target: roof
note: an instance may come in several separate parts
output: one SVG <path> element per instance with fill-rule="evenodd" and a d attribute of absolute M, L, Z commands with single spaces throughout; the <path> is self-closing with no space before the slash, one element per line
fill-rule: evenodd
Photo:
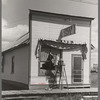
<path fill-rule="evenodd" d="M 88 20 L 94 20 L 94 18 L 93 17 L 89 17 L 85 16 L 86 17 L 82 16 L 70 15 L 72 14 L 68 15 L 69 14 L 63 14 L 51 12 L 41 11 L 37 10 L 39 11 L 35 10 L 33 10 L 29 9 L 31 15 L 32 13 L 37 15 L 41 15 L 45 14 L 47 17 L 48 15 L 51 16 L 52 14 L 53 18 L 55 16 L 60 16 L 64 18 L 69 17 L 74 18 L 78 18 Z M 53 15 L 54 15 L 54 16 L 53 17 Z"/>
<path fill-rule="evenodd" d="M 2 51 L 3 52 L 5 52 L 13 49 L 19 47 L 17 46 L 25 45 L 26 43 L 26 45 L 30 43 L 29 34 L 30 33 L 27 33 L 25 34 L 19 38 L 14 42 L 12 44 L 11 43 L 9 47 Z M 75 41 L 77 42 L 73 41 L 69 41 L 63 40 L 62 43 L 65 44 L 70 44 L 68 45 L 72 44 L 83 45 L 86 43 L 82 43 Z M 58 43 L 56 42 L 60 43 L 56 40 L 51 40 L 41 39 L 39 40 L 43 40 L 49 43 L 52 42 Z M 95 48 L 91 43 L 91 49 L 94 49 Z"/>
<path fill-rule="evenodd" d="M 29 33 L 27 33 L 25 34 L 12 43 L 9 45 L 9 47 L 1 51 L 4 52 L 10 50 L 24 44 L 29 44 L 30 40 L 29 42 Z"/>

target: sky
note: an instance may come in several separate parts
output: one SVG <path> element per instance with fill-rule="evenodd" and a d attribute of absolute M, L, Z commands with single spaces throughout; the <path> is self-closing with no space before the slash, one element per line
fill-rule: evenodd
<path fill-rule="evenodd" d="M 92 51 L 93 56 L 96 56 L 97 58 L 98 52 L 98 4 L 97 0 L 2 0 L 2 48 L 6 48 L 8 45 L 17 39 L 24 34 L 28 32 L 28 24 L 29 18 L 28 20 L 29 10 L 27 9 L 40 10 L 54 12 L 76 14 L 86 16 L 94 16 L 92 17 L 96 19 L 93 21 L 92 22 L 91 40 L 91 43 L 94 45 L 95 49 L 96 50 Z M 92 12 L 91 13 L 88 9 L 84 9 L 83 11 L 80 11 L 84 8 L 87 8 L 87 6 L 90 6 L 91 4 L 91 8 L 89 8 Z M 80 7 L 81 9 L 77 8 Z"/>

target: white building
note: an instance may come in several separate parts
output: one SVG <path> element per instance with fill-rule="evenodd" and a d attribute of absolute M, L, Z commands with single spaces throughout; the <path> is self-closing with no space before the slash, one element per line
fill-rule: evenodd
<path fill-rule="evenodd" d="M 70 84 L 74 86 L 76 86 L 76 84 L 85 85 L 90 85 L 90 78 L 89 80 L 90 74 L 90 60 L 91 54 L 90 56 L 91 42 L 90 38 L 91 34 L 91 20 L 92 22 L 93 18 L 84 17 L 67 15 L 51 13 L 36 11 L 30 10 L 30 27 L 29 29 L 31 42 L 30 55 L 31 55 L 30 64 L 31 71 L 30 72 L 30 81 L 29 83 L 32 88 L 35 83 L 36 85 L 44 83 L 44 84 L 48 84 L 48 82 L 46 80 L 45 76 L 41 76 L 39 72 L 39 69 L 41 64 L 41 60 L 35 57 L 35 52 L 36 46 L 38 42 L 39 39 L 42 38 L 48 40 L 52 39 L 54 40 L 58 39 L 61 29 L 68 27 L 71 25 L 75 24 L 76 26 L 76 34 L 69 36 L 64 37 L 63 40 L 68 40 L 76 42 L 77 41 L 82 43 L 79 44 L 85 44 L 86 42 L 87 51 L 86 55 L 86 59 L 83 60 L 82 58 L 82 54 L 80 46 L 79 47 L 75 49 L 63 50 L 62 57 L 64 61 L 68 80 L 68 84 Z M 48 50 L 45 47 L 46 51 Z M 55 51 L 56 53 L 57 53 L 57 51 Z M 75 71 L 76 70 L 78 71 Z M 75 74 L 76 73 L 78 74 Z"/>
<path fill-rule="evenodd" d="M 46 60 L 50 49 L 53 54 L 56 62 L 57 58 L 60 58 L 60 50 L 62 50 L 62 57 L 64 61 L 65 65 L 66 75 L 67 73 L 67 80 L 70 88 L 71 87 L 80 87 L 78 86 L 85 87 L 89 87 L 90 85 L 90 81 L 91 53 L 91 22 L 94 18 L 86 17 L 69 15 L 56 13 L 52 13 L 39 11 L 30 10 L 29 19 L 29 33 L 31 34 L 27 34 L 16 41 L 14 45 L 7 50 L 3 51 L 3 61 L 2 76 L 4 81 L 8 80 L 10 84 L 14 84 L 22 86 L 27 89 L 42 88 L 44 88 L 44 86 L 48 86 L 48 80 L 46 80 L 45 71 L 41 69 L 40 69 L 42 65 Z M 62 38 L 62 43 L 60 43 L 56 41 L 58 38 L 61 30 L 74 24 L 76 29 L 75 34 Z M 41 49 L 40 53 L 39 51 L 40 49 L 36 49 L 38 42 L 41 43 L 42 40 L 42 47 L 40 44 Z M 37 53 L 37 58 L 36 55 L 36 50 L 38 51 Z M 67 84 L 64 82 L 63 80 L 63 84 Z M 30 41 L 30 46 L 29 44 Z"/>

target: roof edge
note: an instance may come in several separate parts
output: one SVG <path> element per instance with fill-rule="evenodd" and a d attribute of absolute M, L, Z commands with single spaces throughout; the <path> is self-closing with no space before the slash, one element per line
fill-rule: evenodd
<path fill-rule="evenodd" d="M 29 13 L 39 13 L 43 14 L 43 13 L 55 15 L 66 16 L 70 17 L 74 17 L 81 18 L 89 20 L 94 20 L 96 18 L 88 17 L 79 16 L 71 15 L 63 14 L 50 12 L 42 11 L 29 9 Z"/>

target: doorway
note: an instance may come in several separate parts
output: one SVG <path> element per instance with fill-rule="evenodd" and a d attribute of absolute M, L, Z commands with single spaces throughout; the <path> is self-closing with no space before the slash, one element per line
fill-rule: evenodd
<path fill-rule="evenodd" d="M 74 84 L 78 83 L 76 84 L 80 83 L 78 84 L 82 83 L 83 79 L 83 61 L 81 53 L 80 55 L 78 54 L 72 54 L 72 83 L 76 83 Z"/>

